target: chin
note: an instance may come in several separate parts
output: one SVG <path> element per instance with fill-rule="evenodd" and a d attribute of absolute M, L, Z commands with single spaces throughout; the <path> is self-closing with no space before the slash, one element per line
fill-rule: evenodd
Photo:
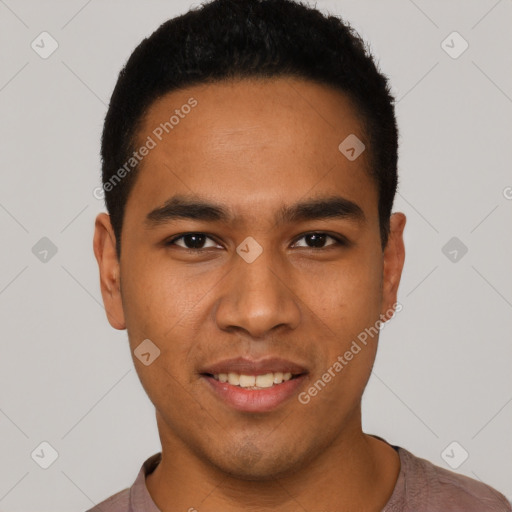
<path fill-rule="evenodd" d="M 234 478 L 250 481 L 270 481 L 294 473 L 300 463 L 296 458 L 298 453 L 294 452 L 282 451 L 277 454 L 275 444 L 271 449 L 260 448 L 252 443 L 248 442 L 233 450 L 233 446 L 219 454 L 218 458 L 210 459 L 211 463 L 219 469 Z"/>

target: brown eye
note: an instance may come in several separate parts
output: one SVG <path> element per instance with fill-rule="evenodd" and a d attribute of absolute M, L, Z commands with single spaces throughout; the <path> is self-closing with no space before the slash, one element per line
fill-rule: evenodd
<path fill-rule="evenodd" d="M 198 250 L 211 247 L 215 247 L 218 245 L 209 237 L 203 233 L 187 233 L 174 238 L 165 243 L 168 245 L 176 245 L 185 249 L 194 250 Z M 204 246 L 205 244 L 209 239 L 213 245 Z M 181 243 L 176 243 L 177 241 L 181 241 Z"/>
<path fill-rule="evenodd" d="M 345 242 L 340 238 L 321 232 L 313 232 L 302 235 L 298 240 L 304 239 L 306 241 L 306 245 L 300 245 L 303 247 L 321 249 L 327 246 L 336 245 L 345 245 Z M 330 240 L 334 242 L 329 243 L 325 243 Z"/>

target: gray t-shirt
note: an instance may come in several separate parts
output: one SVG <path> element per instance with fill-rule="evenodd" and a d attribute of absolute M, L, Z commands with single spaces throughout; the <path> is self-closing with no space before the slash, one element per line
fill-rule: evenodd
<path fill-rule="evenodd" d="M 512 512 L 512 507 L 503 495 L 491 487 L 481 482 L 434 465 L 426 460 L 415 456 L 404 448 L 392 446 L 399 454 L 401 465 L 399 475 L 393 492 L 382 512 Z M 161 459 L 161 451 L 147 459 L 143 464 L 132 486 L 113 495 L 86 512 L 161 512 L 152 500 L 145 483 L 145 477 L 155 469 Z"/>

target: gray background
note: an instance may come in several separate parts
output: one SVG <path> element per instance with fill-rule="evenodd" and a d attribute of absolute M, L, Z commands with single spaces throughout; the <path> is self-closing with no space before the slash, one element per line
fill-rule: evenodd
<path fill-rule="evenodd" d="M 140 385 L 132 363 L 125 331 L 115 331 L 107 322 L 100 295 L 98 272 L 92 249 L 94 217 L 105 208 L 91 193 L 100 183 L 99 139 L 107 104 L 120 68 L 139 41 L 167 19 L 199 2 L 85 0 L 52 1 L 0 0 L 0 77 L 1 161 L 0 224 L 3 249 L 0 253 L 0 321 L 2 327 L 0 389 L 0 511 L 82 511 L 132 483 L 143 461 L 160 449 L 153 408 Z M 511 147 L 512 125 L 511 29 L 512 0 L 450 1 L 337 1 L 318 1 L 317 7 L 342 15 L 367 39 L 383 70 L 390 78 L 397 101 L 397 115 L 401 132 L 399 169 L 401 183 L 394 210 L 407 214 L 405 267 L 398 297 L 404 308 L 382 331 L 377 362 L 364 399 L 364 429 L 450 470 L 441 454 L 452 441 L 459 443 L 448 455 L 457 462 L 465 449 L 470 456 L 456 471 L 487 482 L 512 498 L 512 386 L 510 374 L 512 313 Z M 60 47 L 45 60 L 30 47 L 43 30 L 49 32 Z M 30 455 L 45 440 L 60 454 L 48 469 L 42 469 Z M 447 54 L 441 43 L 456 30 L 470 45 L 457 59 Z M 45 236 L 58 248 L 42 262 L 33 247 Z M 446 42 L 458 52 L 462 42 L 450 38 Z M 452 237 L 457 237 L 456 246 L 442 249 Z M 461 243 L 469 250 L 462 257 Z"/>

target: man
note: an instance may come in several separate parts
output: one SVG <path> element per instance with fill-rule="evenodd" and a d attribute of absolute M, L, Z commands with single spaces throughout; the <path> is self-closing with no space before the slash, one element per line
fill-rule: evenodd
<path fill-rule="evenodd" d="M 201 512 L 266 511 L 511 511 L 505 497 L 489 486 L 438 467 L 378 437 L 362 432 L 361 399 L 376 356 L 378 328 L 398 310 L 397 293 L 405 257 L 403 235 L 406 219 L 402 212 L 391 213 L 397 182 L 397 129 L 392 96 L 387 83 L 356 33 L 339 19 L 290 0 L 215 0 L 166 23 L 136 48 L 119 76 L 106 117 L 102 140 L 103 184 L 108 212 L 96 218 L 94 249 L 99 266 L 102 296 L 111 326 L 126 330 L 139 379 L 155 407 L 162 450 L 145 461 L 134 484 L 91 509 L 95 511 L 197 511 Z"/>

